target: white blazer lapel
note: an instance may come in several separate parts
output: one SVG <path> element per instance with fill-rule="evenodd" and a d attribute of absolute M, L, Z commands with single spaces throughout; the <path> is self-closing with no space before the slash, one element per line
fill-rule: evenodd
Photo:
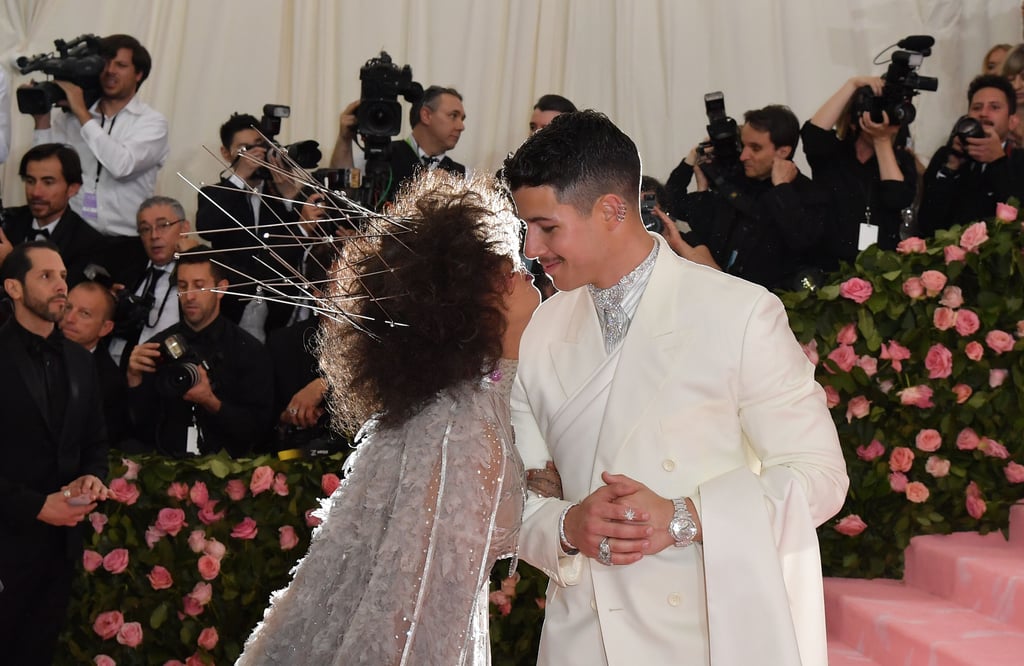
<path fill-rule="evenodd" d="M 572 296 L 577 300 L 563 337 L 552 343 L 549 348 L 555 373 L 565 396 L 575 395 L 579 389 L 592 374 L 604 357 L 603 342 L 595 308 L 585 289 L 580 287 Z"/>

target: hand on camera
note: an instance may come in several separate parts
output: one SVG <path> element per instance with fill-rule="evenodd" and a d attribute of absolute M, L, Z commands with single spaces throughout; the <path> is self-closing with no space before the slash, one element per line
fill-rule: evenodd
<path fill-rule="evenodd" d="M 86 104 L 82 88 L 75 84 L 67 81 L 56 80 L 52 81 L 63 90 L 66 96 L 66 101 L 57 102 L 59 106 L 69 109 L 83 125 L 93 118 L 92 117 Z"/>
<path fill-rule="evenodd" d="M 887 113 L 883 110 L 882 115 L 882 121 L 877 123 L 873 121 L 869 112 L 865 112 L 861 115 L 859 124 L 863 132 L 872 139 L 874 143 L 885 142 L 891 142 L 899 130 L 900 125 L 890 125 Z"/>
<path fill-rule="evenodd" d="M 211 413 L 215 413 L 220 410 L 221 402 L 213 392 L 207 371 L 203 365 L 197 366 L 199 378 L 195 385 L 182 395 L 182 399 L 186 401 L 196 403 Z"/>
<path fill-rule="evenodd" d="M 352 141 L 355 137 L 358 121 L 357 113 L 361 100 L 355 100 L 347 105 L 341 112 L 339 120 L 339 137 L 344 140 Z"/>
<path fill-rule="evenodd" d="M 1002 141 L 992 127 L 984 127 L 985 134 L 985 138 L 971 138 L 967 139 L 966 154 L 976 161 L 982 163 L 991 163 L 1005 156 L 1005 153 Z"/>
<path fill-rule="evenodd" d="M 866 86 L 871 88 L 872 92 L 875 96 L 881 96 L 884 85 L 884 80 L 878 76 L 854 76 L 849 81 L 854 90 Z"/>
<path fill-rule="evenodd" d="M 130 354 L 126 376 L 128 386 L 132 388 L 139 386 L 142 382 L 144 373 L 155 373 L 157 362 L 161 355 L 159 343 L 147 342 L 135 346 Z"/>
<path fill-rule="evenodd" d="M 235 155 L 235 162 L 233 168 L 235 174 L 244 181 L 248 181 L 262 165 L 266 158 L 267 148 L 263 143 L 251 146 L 244 146 L 237 151 Z"/>

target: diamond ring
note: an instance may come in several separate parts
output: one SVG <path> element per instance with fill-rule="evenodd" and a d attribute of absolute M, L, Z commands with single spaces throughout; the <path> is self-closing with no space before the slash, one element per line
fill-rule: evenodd
<path fill-rule="evenodd" d="M 598 561 L 602 564 L 608 566 L 612 566 L 611 554 L 611 550 L 609 542 L 609 536 L 602 539 L 599 545 L 598 554 Z"/>
<path fill-rule="evenodd" d="M 288 410 L 287 410 L 289 414 L 294 415 L 292 416 L 297 415 L 297 408 L 293 407 L 289 407 Z"/>
<path fill-rule="evenodd" d="M 634 509 L 630 507 L 627 507 L 624 513 L 624 517 L 626 521 L 633 521 L 636 515 Z"/>

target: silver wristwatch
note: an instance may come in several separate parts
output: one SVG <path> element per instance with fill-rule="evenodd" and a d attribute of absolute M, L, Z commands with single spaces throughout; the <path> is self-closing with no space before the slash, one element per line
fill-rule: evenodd
<path fill-rule="evenodd" d="M 698 531 L 697 527 L 692 515 L 686 505 L 684 498 L 677 498 L 672 500 L 674 507 L 674 513 L 668 527 L 669 531 L 675 542 L 675 547 L 685 547 L 691 545 L 697 535 Z"/>

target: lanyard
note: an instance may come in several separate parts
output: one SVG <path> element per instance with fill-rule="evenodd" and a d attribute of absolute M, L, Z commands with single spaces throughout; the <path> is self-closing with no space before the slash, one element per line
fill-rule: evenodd
<path fill-rule="evenodd" d="M 98 181 L 99 181 L 103 166 L 97 157 L 97 171 L 94 183 L 94 191 L 98 190 Z M 108 130 L 107 129 L 108 136 L 112 133 L 117 115 L 116 113 L 111 119 L 111 124 Z M 101 111 L 101 128 L 105 128 L 105 121 L 106 117 Z"/>

